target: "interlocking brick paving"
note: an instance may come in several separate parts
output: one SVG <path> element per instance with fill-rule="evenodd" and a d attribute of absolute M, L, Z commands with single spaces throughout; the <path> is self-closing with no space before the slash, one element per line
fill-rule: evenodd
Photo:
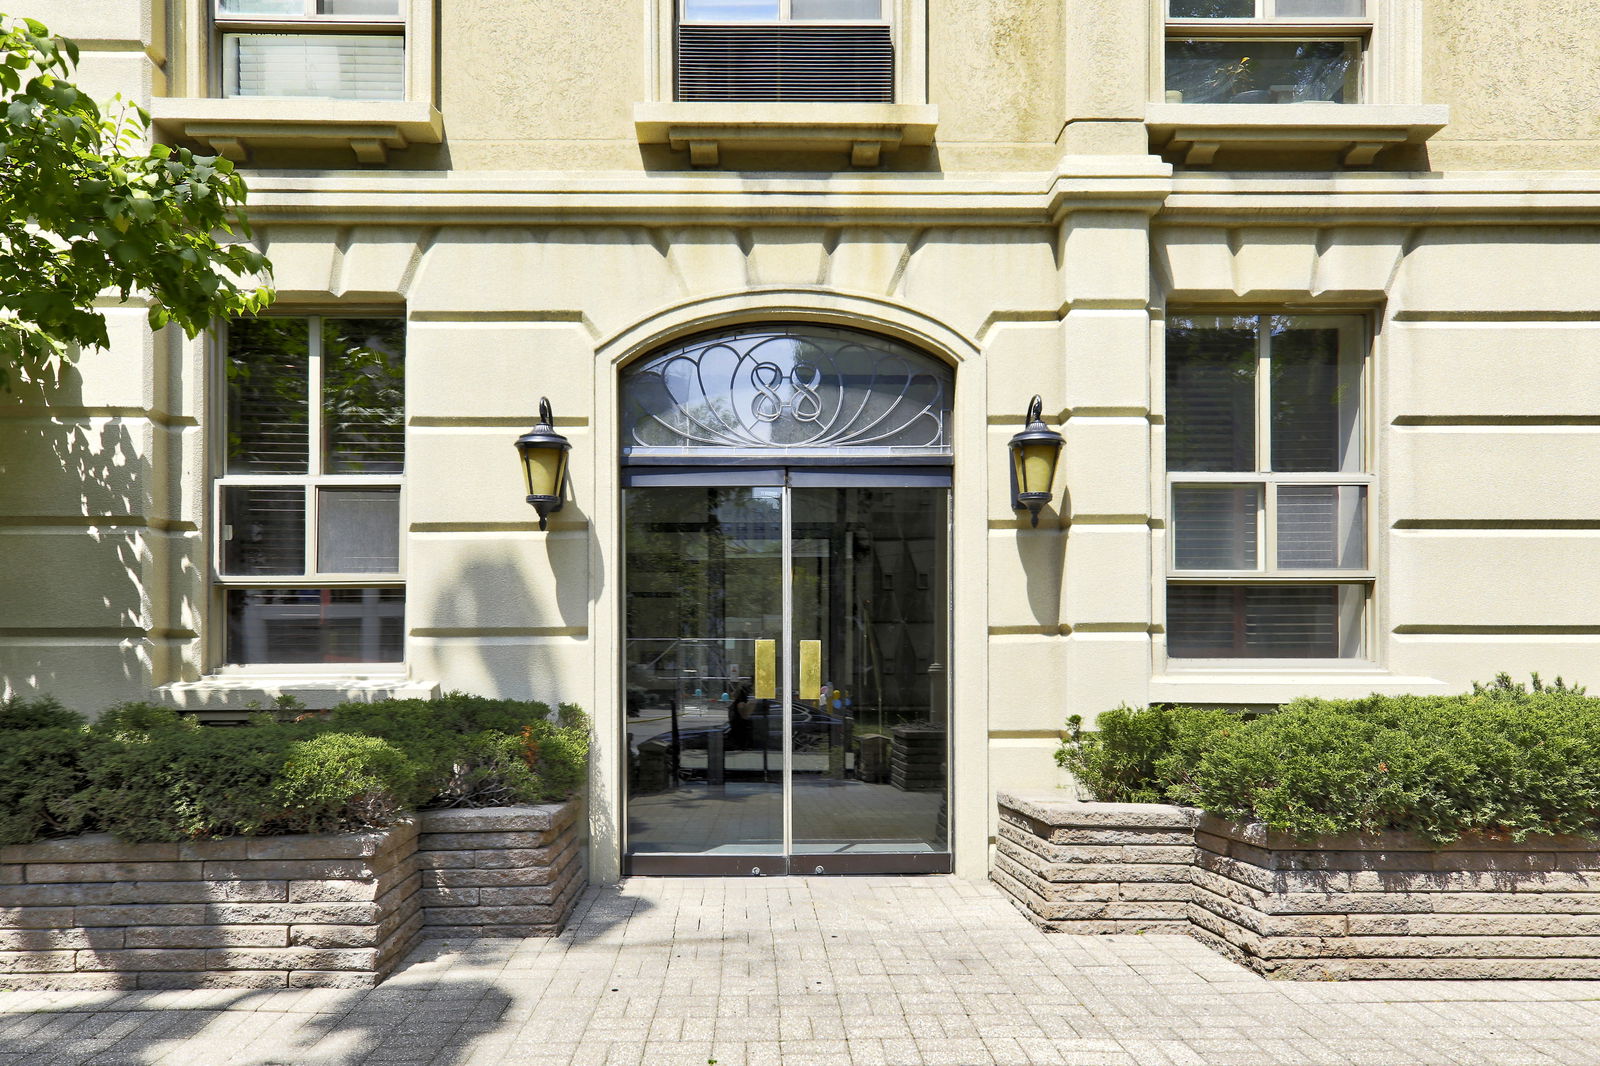
<path fill-rule="evenodd" d="M 0 992 L 0 1066 L 225 1066 L 399 1066 L 609 1066 L 802 1066 L 976 1066 L 995 1064 L 1204 1066 L 1300 1064 L 1484 1064 L 1600 1064 L 1600 982 L 1367 982 L 1305 984 L 1265 981 L 1180 935 L 1072 936 L 1036 931 L 993 886 L 945 877 L 798 879 L 640 879 L 587 892 L 568 931 L 557 939 L 425 941 L 381 988 L 360 991 Z"/>

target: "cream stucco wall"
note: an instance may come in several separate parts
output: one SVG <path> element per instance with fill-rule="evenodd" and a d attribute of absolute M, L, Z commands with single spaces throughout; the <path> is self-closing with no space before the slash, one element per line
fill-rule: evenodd
<path fill-rule="evenodd" d="M 275 264 L 281 309 L 391 308 L 408 320 L 407 660 L 400 672 L 221 671 L 209 543 L 208 444 L 217 415 L 209 345 L 146 329 L 141 308 L 111 308 L 112 350 L 84 353 L 53 381 L 0 396 L 0 690 L 53 693 L 87 710 L 154 691 L 189 707 L 229 706 L 289 689 L 313 699 L 452 688 L 580 702 L 596 716 L 590 868 L 604 878 L 617 872 L 620 621 L 616 373 L 631 358 L 694 330 L 741 321 L 797 317 L 881 330 L 923 346 L 956 366 L 953 696 L 956 852 L 961 873 L 984 872 L 994 790 L 1057 784 L 1051 754 L 1065 716 L 1155 700 L 1264 704 L 1308 694 L 1459 690 L 1502 669 L 1597 681 L 1600 401 L 1600 184 L 1592 113 L 1581 110 L 1588 5 L 1552 0 L 1535 20 L 1483 3 L 1426 4 L 1422 98 L 1451 105 L 1451 122 L 1426 148 L 1432 172 L 1297 171 L 1234 173 L 1171 167 L 1146 153 L 1144 116 L 1159 22 L 1143 0 L 1068 0 L 1063 5 L 934 0 L 926 6 L 927 98 L 940 109 L 934 148 L 903 151 L 878 170 L 844 171 L 838 159 L 770 154 L 698 173 L 680 155 L 636 143 L 630 108 L 652 94 L 653 8 L 471 2 L 440 9 L 438 87 L 445 142 L 393 153 L 390 168 L 351 169 L 348 155 L 268 153 L 248 173 L 262 244 Z M 1367 661 L 1198 670 L 1165 661 L 1163 324 L 1170 308 L 1350 311 L 1369 321 L 1377 577 Z M 41 17 L 88 38 L 83 81 L 147 97 L 187 78 L 180 46 L 194 19 L 128 0 L 108 6 L 50 0 Z M 539 396 L 549 396 L 573 449 L 570 504 L 541 533 L 522 497 L 510 441 L 530 424 Z M 1009 507 L 1005 446 L 1034 392 L 1067 439 L 1054 501 L 1034 530 Z"/>

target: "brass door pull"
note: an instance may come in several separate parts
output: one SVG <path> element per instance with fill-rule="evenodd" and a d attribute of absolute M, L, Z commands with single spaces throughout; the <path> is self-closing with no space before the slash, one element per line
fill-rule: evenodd
<path fill-rule="evenodd" d="M 755 643 L 754 686 L 753 698 L 769 700 L 777 698 L 776 687 L 776 641 L 771 639 L 757 639 Z"/>
<path fill-rule="evenodd" d="M 802 700 L 822 700 L 822 657 L 820 640 L 801 640 L 799 644 L 799 689 L 798 698 Z"/>

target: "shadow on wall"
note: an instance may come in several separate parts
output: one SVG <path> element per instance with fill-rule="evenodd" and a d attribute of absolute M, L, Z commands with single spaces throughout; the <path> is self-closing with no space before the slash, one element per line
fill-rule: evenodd
<path fill-rule="evenodd" d="M 1025 576 L 1029 610 L 1036 624 L 1043 627 L 1056 628 L 1063 622 L 1062 595 L 1068 536 L 1061 516 L 1070 513 L 1069 504 L 1063 489 L 1062 498 L 1041 509 L 1038 528 L 1031 527 L 1028 513 L 1024 510 L 1015 512 L 1019 525 L 1014 541 L 1022 572 Z"/>
<path fill-rule="evenodd" d="M 230 1063 L 247 1066 L 316 1062 L 320 1066 L 353 1066 L 376 1058 L 448 1066 L 467 1063 L 506 1020 L 512 1000 L 506 992 L 481 979 L 440 982 L 434 973 L 419 980 L 400 976 L 374 990 L 312 990 L 309 1003 L 300 992 L 229 990 L 190 1006 L 161 1002 L 161 993 L 81 993 L 72 995 L 69 1009 L 35 1012 L 39 1024 L 8 1027 L 5 1049 L 21 1062 L 99 1060 L 133 1064 L 169 1062 L 175 1054 L 185 1061 Z"/>
<path fill-rule="evenodd" d="M 441 679 L 446 687 L 497 697 L 585 703 L 593 681 L 588 649 L 591 606 L 604 589 L 604 572 L 590 550 L 590 521 L 569 497 L 563 509 L 550 517 L 547 531 L 540 532 L 530 507 L 527 522 L 481 530 L 468 521 L 441 531 L 414 527 L 407 610 L 415 645 L 415 676 Z M 442 565 L 434 569 L 426 562 L 437 558 Z"/>
<path fill-rule="evenodd" d="M 171 677 L 180 643 L 195 636 L 164 621 L 171 592 L 197 580 L 194 563 L 181 548 L 195 524 L 166 520 L 168 456 L 184 423 L 164 427 L 147 418 L 143 407 L 97 405 L 86 398 L 80 368 L 68 360 L 44 378 L 13 382 L 12 392 L 0 392 L 0 589 L 0 694 L 49 694 L 92 712 L 112 701 L 144 695 L 153 681 Z M 111 357 L 93 352 L 95 362 Z"/>

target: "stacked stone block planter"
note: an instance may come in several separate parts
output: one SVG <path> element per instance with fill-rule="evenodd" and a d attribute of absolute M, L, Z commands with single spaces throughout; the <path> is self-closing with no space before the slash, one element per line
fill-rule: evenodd
<path fill-rule="evenodd" d="M 0 988 L 186 988 L 371 987 L 381 980 L 421 936 L 555 935 L 564 924 L 583 882 L 576 804 L 427 813 L 379 832 L 242 838 L 181 844 L 125 844 L 102 834 L 0 848 Z M 438 895 L 461 887 L 456 901 L 442 906 Z"/>
<path fill-rule="evenodd" d="M 0 891 L 0 986 L 38 988 L 370 987 L 392 968 L 419 933 L 422 921 L 414 856 L 417 826 L 412 820 L 381 831 L 353 834 L 240 838 L 182 844 L 124 844 L 101 834 L 0 849 Z"/>
<path fill-rule="evenodd" d="M 499 937 L 552 936 L 560 934 L 585 881 L 576 831 L 578 807 L 572 804 L 423 812 L 417 861 L 420 866 L 426 937 Z"/>
<path fill-rule="evenodd" d="M 1600 842 L 1578 838 L 1472 838 L 1439 849 L 1413 834 L 1391 833 L 1326 838 L 1310 843 L 1254 825 L 1236 825 L 1187 808 L 1158 805 L 1079 803 L 1051 793 L 1002 793 L 994 879 L 1036 924 L 1051 931 L 1094 933 L 1142 931 L 1185 932 L 1260 973 L 1283 978 L 1600 979 Z"/>

